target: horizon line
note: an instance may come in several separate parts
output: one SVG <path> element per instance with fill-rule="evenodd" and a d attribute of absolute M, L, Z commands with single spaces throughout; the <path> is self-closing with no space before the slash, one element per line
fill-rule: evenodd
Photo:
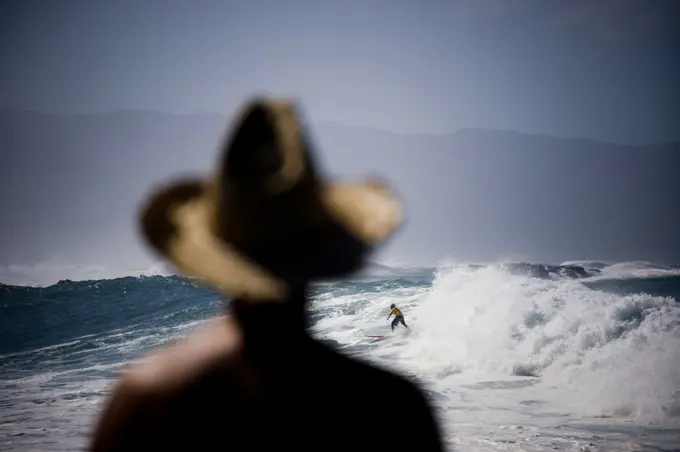
<path fill-rule="evenodd" d="M 450 132 L 409 132 L 397 131 L 370 125 L 346 123 L 335 119 L 316 119 L 307 121 L 317 126 L 322 125 L 329 125 L 352 129 L 360 129 L 405 137 L 438 138 L 448 138 L 463 132 L 487 132 L 522 135 L 530 137 L 543 138 L 571 141 L 581 141 L 629 147 L 644 147 L 680 144 L 680 139 L 661 140 L 653 142 L 639 143 L 627 143 L 599 138 L 576 136 L 565 136 L 553 135 L 546 133 L 528 132 L 515 129 L 508 129 L 484 127 L 461 127 Z M 80 112 L 60 112 L 41 110 L 29 108 L 0 107 L 0 114 L 12 113 L 41 115 L 54 117 L 69 118 L 93 116 L 106 116 L 118 113 L 137 114 L 149 114 L 161 116 L 169 116 L 181 118 L 196 116 L 216 116 L 228 121 L 232 115 L 213 111 L 199 110 L 188 112 L 178 112 L 139 108 L 117 108 L 104 111 Z"/>

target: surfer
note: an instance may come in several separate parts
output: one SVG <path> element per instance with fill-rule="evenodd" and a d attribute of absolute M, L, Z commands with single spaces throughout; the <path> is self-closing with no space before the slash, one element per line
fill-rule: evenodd
<path fill-rule="evenodd" d="M 334 182 L 324 180 L 316 170 L 310 144 L 292 104 L 283 101 L 257 100 L 244 109 L 228 142 L 223 145 L 218 167 L 210 180 L 187 180 L 162 188 L 148 200 L 141 213 L 142 234 L 152 248 L 184 273 L 198 277 L 230 298 L 230 312 L 168 347 L 161 348 L 129 366 L 115 386 L 96 427 L 89 449 L 94 452 L 115 451 L 257 450 L 346 451 L 357 448 L 375 450 L 443 452 L 440 430 L 428 401 L 415 383 L 388 371 L 348 357 L 314 339 L 308 331 L 305 313 L 312 281 L 348 275 L 362 268 L 372 248 L 386 240 L 402 221 L 402 205 L 382 181 Z M 399 411 L 400 420 L 410 431 L 395 443 L 385 444 L 384 432 L 394 428 L 392 416 L 376 416 L 376 409 L 390 414 Z"/>
<path fill-rule="evenodd" d="M 393 314 L 395 317 L 391 323 L 391 327 L 392 331 L 394 330 L 395 326 L 396 326 L 400 323 L 408 329 L 410 329 L 406 323 L 405 322 L 403 313 L 397 308 L 395 304 L 391 304 L 390 309 L 391 307 L 391 311 L 387 319 L 389 320 L 389 319 Z"/>

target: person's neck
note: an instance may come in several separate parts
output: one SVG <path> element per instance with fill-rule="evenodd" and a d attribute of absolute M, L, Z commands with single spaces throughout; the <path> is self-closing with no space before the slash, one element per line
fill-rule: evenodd
<path fill-rule="evenodd" d="M 307 329 L 305 310 L 307 299 L 307 292 L 305 287 L 294 291 L 292 296 L 285 300 L 261 301 L 252 301 L 244 299 L 236 299 L 232 300 L 233 313 L 242 331 L 245 345 L 250 354 L 270 356 L 285 349 L 285 353 L 293 353 L 310 339 Z"/>

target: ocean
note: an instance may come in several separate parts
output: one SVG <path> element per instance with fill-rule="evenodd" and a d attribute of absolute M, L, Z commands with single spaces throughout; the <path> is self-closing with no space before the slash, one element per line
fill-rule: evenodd
<path fill-rule="evenodd" d="M 349 281 L 316 284 L 308 313 L 313 335 L 342 352 L 405 375 L 420 383 L 432 403 L 450 451 L 680 451 L 680 268 L 643 263 L 568 262 L 553 266 L 531 264 L 445 265 L 438 268 L 376 267 Z M 223 297 L 193 280 L 169 274 L 80 281 L 64 280 L 45 286 L 0 285 L 0 451 L 43 451 L 82 450 L 86 445 L 95 420 L 121 366 L 142 356 L 149 350 L 177 340 L 223 310 Z M 412 330 L 399 327 L 391 334 L 387 318 L 390 303 L 397 303 Z M 376 416 L 392 416 L 399 425 L 399 413 L 385 413 L 375 406 Z M 387 335 L 382 341 L 366 336 Z M 408 435 L 408 424 L 399 426 Z"/>

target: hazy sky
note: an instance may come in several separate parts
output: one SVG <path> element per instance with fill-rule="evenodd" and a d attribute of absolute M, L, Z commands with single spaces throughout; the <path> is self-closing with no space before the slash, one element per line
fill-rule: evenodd
<path fill-rule="evenodd" d="M 84 0 L 20 0 L 0 2 L 0 107 L 66 114 L 138 109 L 174 113 L 211 112 L 229 116 L 242 101 L 258 91 L 293 96 L 302 101 L 305 115 L 316 123 L 370 126 L 400 133 L 449 133 L 466 128 L 506 129 L 564 137 L 581 137 L 627 144 L 647 144 L 680 140 L 680 1 L 597 0 L 559 1 L 498 0 L 432 1 L 370 0 L 316 1 Z M 523 141 L 505 155 L 502 134 L 485 152 L 474 153 L 475 139 L 410 138 L 331 128 L 324 137 L 329 161 L 347 171 L 374 170 L 392 175 L 412 207 L 413 220 L 404 238 L 391 248 L 401 261 L 417 256 L 428 261 L 447 254 L 470 260 L 510 257 L 551 260 L 589 258 L 678 258 L 671 248 L 680 220 L 673 210 L 653 200 L 676 205 L 678 184 L 672 168 L 680 159 L 668 150 L 639 159 L 627 149 L 625 163 L 616 163 L 616 149 L 570 162 L 568 149 L 581 149 L 574 142 L 543 158 L 540 141 L 532 142 L 531 159 L 520 162 Z M 186 170 L 208 170 L 224 119 L 213 115 L 181 119 L 114 115 L 92 119 L 43 123 L 34 117 L 2 125 L 1 206 L 3 210 L 0 267 L 16 263 L 106 264 L 117 259 L 128 266 L 151 258 L 138 244 L 135 212 L 145 190 L 166 176 Z M 450 153 L 425 163 L 418 152 L 432 145 Z M 403 144 L 402 161 L 393 161 L 386 152 Z"/>
<path fill-rule="evenodd" d="M 120 0 L 116 1 L 78 0 L 3 1 L 0 11 L 0 106 L 62 112 L 88 112 L 127 108 L 182 112 L 204 111 L 231 113 L 236 104 L 254 91 L 289 93 L 302 98 L 312 118 L 367 125 L 403 132 L 451 132 L 463 127 L 483 127 L 602 139 L 630 143 L 646 143 L 680 139 L 680 64 L 680 2 L 624 0 L 531 1 L 525 0 L 406 1 L 402 0 L 286 1 Z"/>

